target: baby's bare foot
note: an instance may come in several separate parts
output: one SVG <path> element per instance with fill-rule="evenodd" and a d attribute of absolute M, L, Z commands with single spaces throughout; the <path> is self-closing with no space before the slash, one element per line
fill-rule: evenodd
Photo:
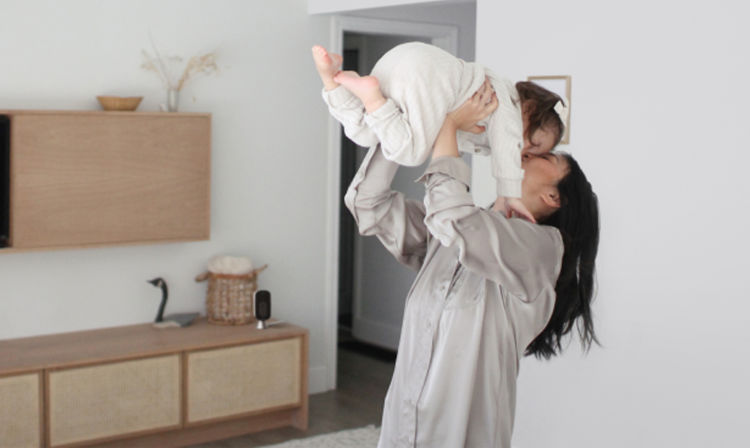
<path fill-rule="evenodd" d="M 339 72 L 342 62 L 342 57 L 337 54 L 329 54 L 325 48 L 318 45 L 312 46 L 312 53 L 316 67 L 326 90 L 332 90 L 339 86 L 339 83 L 334 80 L 334 76 Z"/>
<path fill-rule="evenodd" d="M 362 77 L 357 73 L 353 71 L 340 71 L 334 77 L 334 81 L 344 86 L 362 101 L 365 107 L 367 113 L 372 113 L 380 107 L 387 101 L 380 90 L 378 78 L 371 76 L 366 76 Z"/>

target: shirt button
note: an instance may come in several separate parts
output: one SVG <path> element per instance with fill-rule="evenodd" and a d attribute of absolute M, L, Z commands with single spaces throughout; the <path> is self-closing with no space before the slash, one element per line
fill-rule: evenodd
<path fill-rule="evenodd" d="M 521 143 L 518 143 L 517 146 L 518 149 L 521 149 L 522 147 Z"/>

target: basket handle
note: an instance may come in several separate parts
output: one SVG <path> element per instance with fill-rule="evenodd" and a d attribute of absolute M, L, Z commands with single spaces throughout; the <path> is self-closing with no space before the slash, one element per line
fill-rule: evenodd
<path fill-rule="evenodd" d="M 252 271 L 252 275 L 254 275 L 254 276 L 266 269 L 268 266 L 268 264 L 266 264 L 261 267 Z"/>
<path fill-rule="evenodd" d="M 211 275 L 209 271 L 206 271 L 202 273 L 195 277 L 195 281 L 198 282 L 202 282 L 208 279 Z M 268 267 L 268 264 L 266 264 L 261 267 L 252 271 L 250 273 L 253 277 L 264 270 Z"/>

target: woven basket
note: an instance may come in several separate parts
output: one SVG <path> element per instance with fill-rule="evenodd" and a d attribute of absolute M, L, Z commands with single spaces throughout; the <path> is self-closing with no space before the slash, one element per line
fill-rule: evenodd
<path fill-rule="evenodd" d="M 265 265 L 247 274 L 240 275 L 218 274 L 206 271 L 195 278 L 197 282 L 208 280 L 208 284 L 206 300 L 206 310 L 208 321 L 213 324 L 228 325 L 242 325 L 255 321 L 252 307 L 253 295 L 257 288 L 257 275 L 268 266 Z"/>

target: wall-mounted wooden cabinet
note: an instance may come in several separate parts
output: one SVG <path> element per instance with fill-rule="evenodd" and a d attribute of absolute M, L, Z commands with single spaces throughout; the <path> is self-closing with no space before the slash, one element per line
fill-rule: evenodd
<path fill-rule="evenodd" d="M 0 252 L 31 249 L 96 246 L 167 241 L 206 240 L 210 235 L 210 114 L 187 114 L 79 111 L 0 111 L 0 244 L 5 246 Z"/>

